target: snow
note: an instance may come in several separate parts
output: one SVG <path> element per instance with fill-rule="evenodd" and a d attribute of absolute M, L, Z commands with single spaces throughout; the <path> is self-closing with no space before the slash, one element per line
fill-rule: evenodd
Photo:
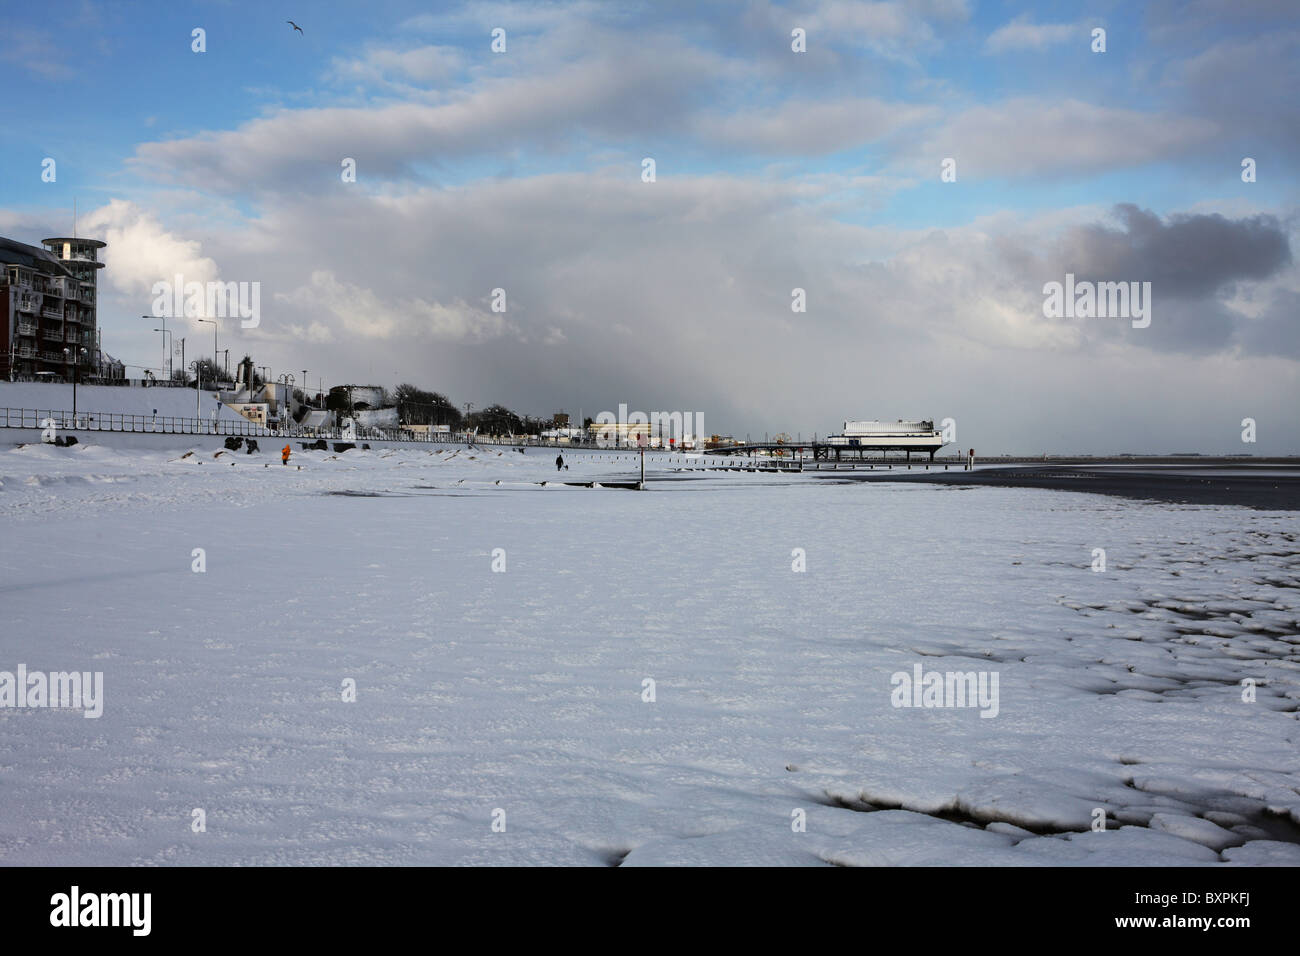
<path fill-rule="evenodd" d="M 196 389 L 161 386 L 146 388 L 119 386 L 78 385 L 76 389 L 76 404 L 78 416 L 129 415 L 151 420 L 156 409 L 157 418 L 195 418 L 198 411 L 203 421 L 209 421 L 218 405 L 213 392 L 205 389 L 200 391 L 196 406 Z M 71 413 L 73 406 L 73 385 L 63 383 L 32 383 L 0 382 L 0 408 L 20 409 L 32 410 L 63 412 Z M 219 421 L 246 422 L 244 418 L 225 405 L 219 405 Z M 14 412 L 13 421 L 18 422 L 18 416 Z"/>
<path fill-rule="evenodd" d="M 647 455 L 648 492 L 562 484 L 634 480 L 637 455 L 564 452 L 569 471 L 556 473 L 553 454 L 483 447 L 321 452 L 227 452 L 212 438 L 189 454 L 30 445 L 0 452 L 0 593 L 6 615 L 0 669 L 104 671 L 104 714 L 0 707 L 0 864 L 264 864 L 1297 865 L 1300 846 L 1300 557 L 1291 513 L 1142 502 L 1071 492 L 838 482 L 808 475 L 678 472 L 681 456 Z M 998 671 L 1001 702 L 994 719 L 973 708 L 892 707 L 890 675 L 919 664 L 928 672 Z M 1091 571 L 1093 547 L 1106 548 L 1108 571 Z M 792 572 L 794 548 L 806 551 L 807 572 Z M 206 832 L 191 830 L 193 809 L 206 811 Z M 205 550 L 206 572 L 192 572 L 193 549 Z M 356 702 L 342 701 L 344 680 L 356 680 Z M 1254 703 L 1242 699 L 1245 679 L 1256 681 Z"/>

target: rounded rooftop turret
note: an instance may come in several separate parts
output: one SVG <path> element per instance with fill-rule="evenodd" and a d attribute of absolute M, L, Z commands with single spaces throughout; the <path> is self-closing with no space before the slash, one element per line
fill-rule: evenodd
<path fill-rule="evenodd" d="M 96 268 L 104 268 L 105 263 L 98 261 L 96 250 L 106 247 L 107 243 L 101 240 L 81 237 L 52 237 L 42 240 L 42 244 L 49 253 L 62 261 L 75 262 L 92 265 Z"/>

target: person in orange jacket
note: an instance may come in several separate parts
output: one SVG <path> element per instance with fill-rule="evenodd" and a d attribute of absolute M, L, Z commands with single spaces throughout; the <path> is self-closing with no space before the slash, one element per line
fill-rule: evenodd
<path fill-rule="evenodd" d="M 291 452 L 291 448 L 289 444 L 286 444 L 282 450 L 282 464 L 287 466 Z"/>

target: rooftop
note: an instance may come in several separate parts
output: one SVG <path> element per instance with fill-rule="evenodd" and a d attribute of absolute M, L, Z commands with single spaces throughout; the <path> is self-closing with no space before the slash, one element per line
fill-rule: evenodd
<path fill-rule="evenodd" d="M 106 247 L 107 243 L 100 240 L 82 237 L 52 237 L 41 240 L 45 244 L 56 243 L 68 243 L 89 245 L 95 248 L 102 248 Z"/>
<path fill-rule="evenodd" d="M 71 271 L 58 259 L 45 250 L 38 247 L 29 245 L 0 236 L 0 263 L 20 265 L 52 275 L 72 276 Z"/>

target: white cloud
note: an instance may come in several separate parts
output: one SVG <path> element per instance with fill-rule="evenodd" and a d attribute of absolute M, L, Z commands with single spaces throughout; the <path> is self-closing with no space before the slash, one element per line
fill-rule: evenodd
<path fill-rule="evenodd" d="M 79 220 L 79 233 L 101 239 L 108 244 L 101 254 L 106 265 L 102 275 L 113 288 L 131 298 L 148 297 L 153 283 L 161 281 L 172 281 L 177 274 L 183 275 L 186 281 L 208 282 L 219 278 L 217 262 L 203 254 L 201 242 L 172 233 L 151 213 L 132 202 L 113 200 L 108 204 L 85 215 Z"/>
<path fill-rule="evenodd" d="M 1036 24 L 1031 22 L 1029 15 L 1023 14 L 994 31 L 986 40 L 984 48 L 986 52 L 995 54 L 1016 51 L 1044 51 L 1049 47 L 1075 41 L 1085 48 L 1090 40 L 1091 25 L 1082 22 L 1070 23 Z"/>
<path fill-rule="evenodd" d="M 335 341 L 334 329 L 338 328 L 342 341 L 423 341 L 476 343 L 498 338 L 512 330 L 504 315 L 469 305 L 459 298 L 445 304 L 418 298 L 384 297 L 370 288 L 339 281 L 331 270 L 315 270 L 308 283 L 287 293 L 277 294 L 277 300 L 302 312 L 323 314 L 333 320 L 329 326 L 319 321 L 311 323 L 306 332 L 316 342 L 326 343 Z"/>
<path fill-rule="evenodd" d="M 1135 110 L 1099 106 L 1073 99 L 1060 101 L 1026 97 L 969 108 L 929 135 L 909 157 L 915 162 L 937 167 L 937 157 L 957 158 L 959 179 L 1005 176 L 1056 175 L 1121 168 L 1180 157 L 1189 149 L 1211 141 L 1219 127 L 1214 122 L 1196 117 L 1147 113 Z"/>
<path fill-rule="evenodd" d="M 931 107 L 889 103 L 870 98 L 855 98 L 830 102 L 788 101 L 775 108 L 740 112 L 727 115 L 702 117 L 696 122 L 697 135 L 734 147 L 790 155 L 816 155 L 834 152 L 877 140 L 935 115 L 937 111 Z"/>
<path fill-rule="evenodd" d="M 926 2 L 892 2 L 848 0 L 817 0 L 805 11 L 790 11 L 784 15 L 793 24 L 805 26 L 813 42 L 866 49 L 879 57 L 913 63 L 917 52 L 937 48 L 938 41 L 931 21 L 964 20 L 970 12 L 963 0 L 930 0 Z"/>
<path fill-rule="evenodd" d="M 4 41 L 0 48 L 0 61 L 19 67 L 41 78 L 52 80 L 65 79 L 74 75 L 74 71 L 69 65 L 68 51 L 47 32 L 19 27 L 11 23 L 6 23 Z"/>
<path fill-rule="evenodd" d="M 330 72 L 331 78 L 339 82 L 400 87 L 411 85 L 428 86 L 448 80 L 465 65 L 465 58 L 462 52 L 454 47 L 428 45 L 410 49 L 400 50 L 377 46 L 370 46 L 362 56 L 354 58 L 334 58 Z"/>
<path fill-rule="evenodd" d="M 579 62 L 559 66 L 543 75 L 485 79 L 469 91 L 447 95 L 441 103 L 402 102 L 379 106 L 283 110 L 248 122 L 233 130 L 209 132 L 187 138 L 140 144 L 131 164 L 163 181 L 192 184 L 210 190 L 245 192 L 302 185 L 304 181 L 338 182 L 340 161 L 348 156 L 358 160 L 358 176 L 395 176 L 411 164 L 486 153 L 496 155 L 521 144 L 550 146 L 587 131 L 642 138 L 651 130 L 684 124 L 689 108 L 724 67 L 717 57 L 680 44 L 645 40 L 636 46 L 626 41 Z"/>

